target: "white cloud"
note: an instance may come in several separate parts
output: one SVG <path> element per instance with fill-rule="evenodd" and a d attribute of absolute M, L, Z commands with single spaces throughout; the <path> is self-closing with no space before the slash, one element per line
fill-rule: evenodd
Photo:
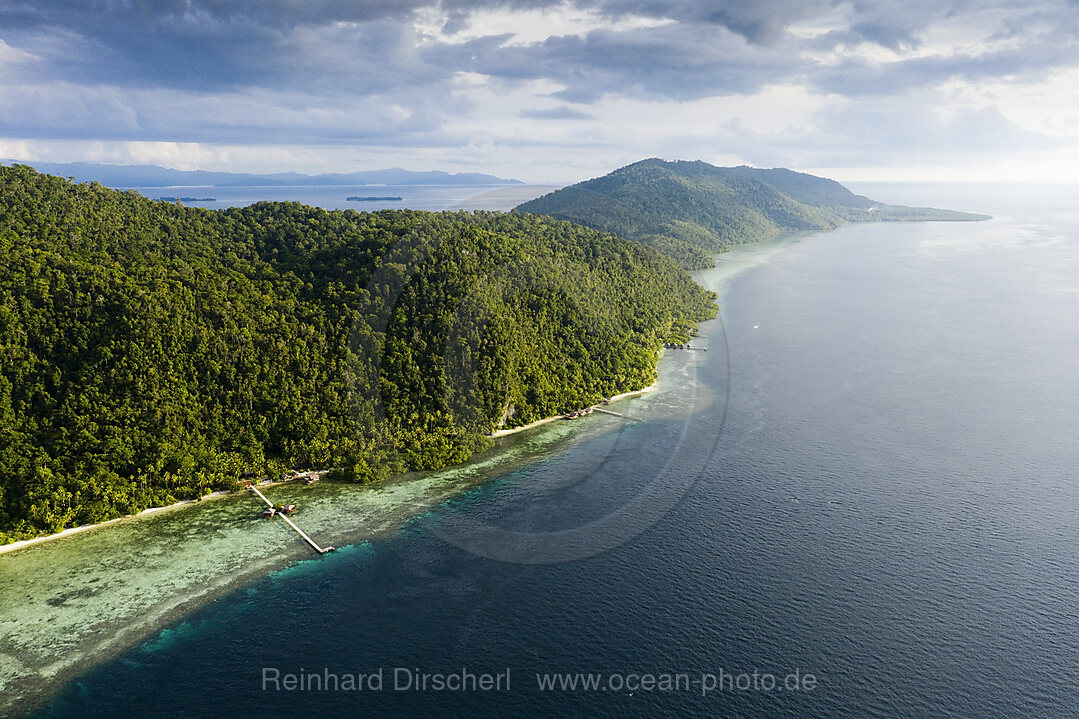
<path fill-rule="evenodd" d="M 559 5 L 520 10 L 503 7 L 478 9 L 470 13 L 463 22 L 451 22 L 451 16 L 440 8 L 430 8 L 418 11 L 415 16 L 414 27 L 423 43 L 459 44 L 489 36 L 508 36 L 501 44 L 505 46 L 524 45 L 541 42 L 553 37 L 575 36 L 582 37 L 593 31 L 602 29 L 617 32 L 636 29 L 661 27 L 676 22 L 671 19 L 630 14 L 617 17 L 609 17 L 596 10 L 578 7 L 567 1 Z"/>
<path fill-rule="evenodd" d="M 958 81 L 950 83 L 941 88 L 951 96 L 946 111 L 952 113 L 962 108 L 995 107 L 1005 117 L 1018 126 L 1027 130 L 1061 138 L 1070 138 L 1079 143 L 1079 105 L 1074 101 L 1079 95 L 1079 68 L 1070 68 L 1052 73 L 1040 80 L 1032 82 L 994 80 L 974 83 Z"/>
<path fill-rule="evenodd" d="M 214 169 L 323 171 L 397 164 L 415 169 L 477 170 L 542 182 L 580 179 L 647 156 L 886 173 L 935 168 L 976 177 L 990 167 L 1006 167 L 1023 176 L 1067 176 L 1079 139 L 1079 46 L 1075 12 L 1063 0 L 975 3 L 962 0 L 811 2 L 788 0 L 722 5 L 671 0 L 513 0 L 482 5 L 450 0 L 416 9 L 421 0 L 391 4 L 317 1 L 299 6 L 289 0 L 271 0 L 239 8 L 205 0 L 190 0 L 179 20 L 170 2 L 148 2 L 137 34 L 117 2 L 92 12 L 76 4 L 36 8 L 37 27 L 4 22 L 6 11 L 30 0 L 13 0 L 0 8 L 0 155 L 58 161 L 86 159 Z"/>
<path fill-rule="evenodd" d="M 8 69 L 13 66 L 33 61 L 38 59 L 36 56 L 29 52 L 12 47 L 0 39 L 0 70 Z"/>

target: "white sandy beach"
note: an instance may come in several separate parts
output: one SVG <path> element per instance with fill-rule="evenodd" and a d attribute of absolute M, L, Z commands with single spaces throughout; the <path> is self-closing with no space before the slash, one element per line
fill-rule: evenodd
<path fill-rule="evenodd" d="M 0 546 L 0 554 L 7 553 L 37 544 L 140 517 L 186 506 L 206 500 L 217 499 L 233 495 L 236 491 L 218 491 L 204 496 L 200 499 L 185 500 L 169 505 L 148 508 L 137 514 L 117 518 L 98 523 L 69 528 L 57 533 L 27 539 Z M 562 419 L 564 415 L 560 414 L 538 420 L 529 424 L 513 428 L 494 431 L 488 436 L 496 438 L 521 432 Z M 642 389 L 623 393 L 610 398 L 611 402 L 643 394 L 654 390 L 658 386 L 658 381 Z M 258 485 L 264 488 L 271 487 L 292 480 L 281 480 Z M 602 403 L 593 407 L 603 407 Z"/>
<path fill-rule="evenodd" d="M 558 420 L 563 419 L 563 415 L 560 414 L 538 420 L 529 424 L 509 429 L 496 430 L 487 436 L 494 438 L 513 434 L 530 429 Z M 654 390 L 658 384 L 658 380 L 651 385 L 641 389 L 620 394 L 609 398 L 612 403 L 622 399 L 643 394 Z M 602 404 L 593 405 L 593 408 L 605 406 Z"/>
<path fill-rule="evenodd" d="M 184 500 L 168 505 L 147 508 L 136 514 L 116 518 L 102 522 L 65 529 L 60 532 L 18 541 L 4 545 L 0 545 L 0 554 L 11 552 L 29 546 L 121 522 L 187 506 L 208 500 L 217 499 L 234 495 L 241 490 L 222 490 L 205 495 L 198 499 Z M 267 488 L 293 481 L 289 479 L 261 483 L 258 487 Z"/>

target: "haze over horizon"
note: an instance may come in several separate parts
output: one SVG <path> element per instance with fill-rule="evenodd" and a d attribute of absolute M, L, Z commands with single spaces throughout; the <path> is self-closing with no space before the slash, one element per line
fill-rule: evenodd
<path fill-rule="evenodd" d="M 0 6 L 0 156 L 24 161 L 121 163 L 234 172 L 350 172 L 388 168 L 488 173 L 535 183 L 570 183 L 649 157 L 700 159 L 718 165 L 784 166 L 841 180 L 1079 181 L 1079 107 L 1079 10 L 1067 0 L 976 3 L 965 0 L 908 3 L 777 0 L 752 4 L 620 0 L 469 2 L 268 2 L 238 6 L 206 0 L 104 0 L 89 7 L 77 2 L 12 0 Z"/>

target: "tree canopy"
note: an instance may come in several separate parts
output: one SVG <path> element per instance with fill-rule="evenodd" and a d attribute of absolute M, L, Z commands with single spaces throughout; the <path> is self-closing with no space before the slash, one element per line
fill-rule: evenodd
<path fill-rule="evenodd" d="M 699 161 L 668 162 L 649 158 L 617 170 L 602 177 L 582 182 L 519 205 L 516 211 L 543 214 L 581 224 L 653 246 L 686 268 L 697 269 L 713 265 L 712 255 L 739 244 L 767 240 L 789 232 L 832 229 L 848 222 L 892 220 L 978 220 L 986 216 L 942 210 L 885 205 L 856 194 L 833 180 L 780 168 L 718 167 Z"/>
<path fill-rule="evenodd" d="M 17 165 L 0 170 L 0 542 L 131 513 L 227 487 L 245 470 L 271 474 L 292 466 L 340 468 L 343 478 L 370 482 L 402 471 L 456 464 L 487 445 L 492 428 L 517 426 L 652 383 L 660 343 L 684 336 L 695 322 L 715 315 L 714 298 L 660 252 L 596 230 L 526 214 L 326 211 L 293 203 L 263 203 L 219 212 L 151 201 L 137 194 L 72 182 Z"/>

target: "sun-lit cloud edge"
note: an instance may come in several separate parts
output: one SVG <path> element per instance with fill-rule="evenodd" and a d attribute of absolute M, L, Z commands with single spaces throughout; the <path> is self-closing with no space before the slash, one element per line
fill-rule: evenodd
<path fill-rule="evenodd" d="M 741 7 L 659 0 L 643 3 L 618 0 L 474 3 L 446 0 L 435 7 L 421 1 L 375 6 L 314 2 L 300 15 L 291 4 L 274 2 L 242 8 L 191 0 L 185 10 L 148 0 L 140 18 L 127 18 L 108 0 L 94 14 L 74 6 L 35 6 L 39 24 L 17 14 L 26 1 L 16 0 L 0 10 L 0 20 L 19 17 L 0 32 L 0 95 L 8 105 L 0 119 L 0 157 L 57 161 L 142 162 L 186 169 L 336 171 L 393 165 L 415 169 L 480 170 L 540 182 L 572 181 L 648 156 L 834 171 L 855 178 L 945 177 L 972 182 L 1005 175 L 1017 181 L 1075 181 L 1079 140 L 1079 56 L 1076 11 L 1063 0 L 974 4 L 959 1 L 891 3 L 777 2 Z"/>

